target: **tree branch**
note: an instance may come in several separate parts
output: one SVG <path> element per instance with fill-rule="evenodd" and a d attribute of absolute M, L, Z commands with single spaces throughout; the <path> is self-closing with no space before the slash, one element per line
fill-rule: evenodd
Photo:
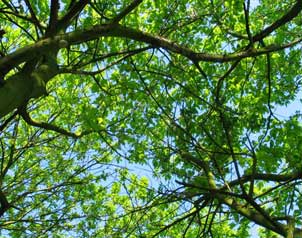
<path fill-rule="evenodd" d="M 65 16 L 58 21 L 56 26 L 57 30 L 65 29 L 68 25 L 69 26 L 72 21 L 76 16 L 80 14 L 80 13 L 83 9 L 89 2 L 89 0 L 80 0 L 76 3 L 72 4 L 72 5 L 69 10 L 65 15 Z"/>
<path fill-rule="evenodd" d="M 21 25 L 16 21 L 11 18 L 11 17 L 6 14 L 5 15 L 8 21 L 10 21 L 10 22 L 18 27 L 24 31 L 29 38 L 30 38 L 35 42 L 36 40 L 33 36 L 28 30 L 29 29 L 27 29 Z"/>
<path fill-rule="evenodd" d="M 36 57 L 46 50 L 47 52 L 50 47 L 60 47 L 62 41 L 67 43 L 66 47 L 70 45 L 80 44 L 81 43 L 96 39 L 102 36 L 109 36 L 127 38 L 142 42 L 149 44 L 155 48 L 163 48 L 167 50 L 181 55 L 190 59 L 194 62 L 204 61 L 205 62 L 220 62 L 218 63 L 228 62 L 250 57 L 253 57 L 277 51 L 291 47 L 301 42 L 302 38 L 299 38 L 289 43 L 282 45 L 272 45 L 257 49 L 249 49 L 234 53 L 226 54 L 212 54 L 195 52 L 189 48 L 182 46 L 162 37 L 152 35 L 148 33 L 123 26 L 114 24 L 101 24 L 85 30 L 79 30 L 65 34 L 54 36 L 56 37 L 43 39 L 31 45 L 26 46 L 0 59 L 0 72 L 7 72 L 11 69 L 24 62 Z"/>
<path fill-rule="evenodd" d="M 11 207 L 7 199 L 5 194 L 4 194 L 2 190 L 0 190 L 0 202 L 1 206 L 0 211 L 0 217 Z"/>
<path fill-rule="evenodd" d="M 253 42 L 260 41 L 281 26 L 287 23 L 297 16 L 301 11 L 302 9 L 302 1 L 300 0 L 296 0 L 296 2 L 294 6 L 289 10 L 287 14 L 283 15 L 281 18 L 276 21 L 259 33 L 252 37 Z"/>
<path fill-rule="evenodd" d="M 224 197 L 226 196 L 220 196 L 219 199 L 220 201 L 228 206 L 233 209 L 240 214 L 245 217 L 259 225 L 264 227 L 284 236 L 286 234 L 286 230 L 284 226 L 280 223 L 276 222 L 274 222 L 278 225 L 272 224 L 270 220 L 267 220 L 265 216 L 259 212 L 249 208 L 244 205 L 240 204 L 235 201 L 235 199 Z"/>
<path fill-rule="evenodd" d="M 40 22 L 36 22 L 36 20 L 35 20 L 30 16 L 24 14 L 18 13 L 20 12 L 15 12 L 1 9 L 0 12 L 6 15 L 12 15 L 16 17 L 24 20 L 34 24 L 37 27 L 41 30 L 41 29 L 45 29 L 46 27 L 45 25 Z"/>
<path fill-rule="evenodd" d="M 156 233 L 151 237 L 156 237 L 161 233 L 170 228 L 176 224 L 181 222 L 182 221 L 199 212 L 199 210 L 193 209 L 194 210 L 177 219 L 171 223 L 167 225 L 166 225 L 162 228 Z"/>
<path fill-rule="evenodd" d="M 34 23 L 35 21 L 35 25 L 40 29 L 38 30 L 43 30 L 39 27 L 41 27 L 40 21 L 38 19 L 32 7 L 30 2 L 28 1 L 30 0 L 25 0 L 26 5 L 29 10 L 31 16 L 33 20 Z"/>
<path fill-rule="evenodd" d="M 144 48 L 131 51 L 122 57 L 106 65 L 105 67 L 95 71 L 89 71 L 73 69 L 75 68 L 73 66 L 70 70 L 70 68 L 64 68 L 59 71 L 59 73 L 67 73 L 84 75 L 88 75 L 93 76 L 101 73 L 117 64 L 134 55 L 142 52 L 151 47 L 146 47 Z M 98 60 L 96 59 L 89 63 L 95 62 Z M 83 65 L 79 66 L 82 67 L 82 66 Z"/>
<path fill-rule="evenodd" d="M 47 35 L 51 34 L 51 33 L 56 27 L 58 20 L 59 3 L 59 1 L 57 0 L 51 0 L 50 11 L 49 23 L 48 28 L 46 34 Z"/>
<path fill-rule="evenodd" d="M 252 175 L 244 175 L 239 179 L 234 180 L 230 182 L 229 183 L 230 186 L 234 186 L 239 184 L 241 182 L 239 181 L 240 179 L 242 183 L 250 182 L 252 179 L 257 180 L 261 180 L 269 182 L 283 182 L 295 180 L 300 179 L 302 179 L 302 171 L 298 171 L 290 174 L 271 174 L 267 173 L 263 174 L 259 173 L 256 173 Z"/>
<path fill-rule="evenodd" d="M 250 43 L 251 47 L 253 44 L 252 34 L 250 30 L 249 16 L 250 0 L 248 0 L 247 2 L 247 6 L 244 2 L 243 4 L 245 19 L 246 30 Z"/>
<path fill-rule="evenodd" d="M 181 55 L 195 62 L 203 61 L 208 62 L 218 62 L 220 63 L 233 61 L 245 58 L 259 56 L 267 53 L 281 50 L 286 48 L 291 47 L 301 42 L 302 38 L 299 38 L 289 43 L 282 45 L 271 45 L 258 49 L 246 49 L 240 52 L 231 53 L 227 54 L 212 54 L 200 52 L 196 52 L 191 49 L 184 46 L 179 45 L 165 38 L 159 36 L 155 36 L 145 32 L 120 25 L 105 24 L 103 25 L 98 25 L 86 30 L 74 32 L 65 35 L 65 39 L 71 44 L 77 44 L 91 40 L 99 38 L 101 36 L 108 36 L 128 38 L 130 39 L 149 44 L 155 48 L 163 48 L 170 51 Z"/>
<path fill-rule="evenodd" d="M 0 132 L 4 130 L 4 129 L 9 123 L 11 121 L 15 118 L 16 115 L 18 115 L 18 113 L 16 110 L 10 117 L 6 119 L 4 123 L 1 125 L 0 126 Z"/>
<path fill-rule="evenodd" d="M 79 134 L 77 133 L 73 133 L 66 130 L 55 125 L 43 122 L 38 122 L 32 119 L 26 109 L 26 106 L 23 106 L 18 109 L 19 114 L 20 114 L 24 121 L 30 125 L 41 128 L 47 130 L 53 131 L 61 134 L 67 136 L 77 139 L 94 132 L 95 131 L 89 130 L 90 131 L 85 131 Z"/>
<path fill-rule="evenodd" d="M 117 23 L 126 16 L 139 5 L 142 1 L 143 0 L 133 0 L 133 2 L 118 14 L 112 21 L 112 23 Z"/>

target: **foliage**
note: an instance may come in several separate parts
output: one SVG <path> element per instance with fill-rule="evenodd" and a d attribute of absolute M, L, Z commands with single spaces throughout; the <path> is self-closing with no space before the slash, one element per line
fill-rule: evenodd
<path fill-rule="evenodd" d="M 56 0 L 46 1 L 25 0 L 0 2 L 0 79 L 0 157 L 0 237 L 249 237 L 255 233 L 254 224 L 260 225 L 259 236 L 302 237 L 301 219 L 302 141 L 301 113 L 290 109 L 298 106 L 301 95 L 301 62 L 302 1 L 252 1 L 216 0 L 206 1 L 120 0 L 106 1 L 94 0 L 62 1 Z"/>

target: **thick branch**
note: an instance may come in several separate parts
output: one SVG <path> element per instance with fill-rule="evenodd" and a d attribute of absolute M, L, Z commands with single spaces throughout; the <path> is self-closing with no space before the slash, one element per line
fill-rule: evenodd
<path fill-rule="evenodd" d="M 4 194 L 2 190 L 0 190 L 0 202 L 1 206 L 0 211 L 0 218 L 10 207 L 10 205 L 7 199 L 5 194 Z"/>
<path fill-rule="evenodd" d="M 48 29 L 46 34 L 50 34 L 51 36 L 52 29 L 53 31 L 56 27 L 56 25 L 58 21 L 59 2 L 58 0 L 51 0 L 50 11 L 49 24 Z"/>
<path fill-rule="evenodd" d="M 72 4 L 72 5 L 69 10 L 65 15 L 65 16 L 58 21 L 56 26 L 57 30 L 65 29 L 68 25 L 69 26 L 73 19 L 80 14 L 80 13 L 83 9 L 89 2 L 89 0 L 80 0 L 76 3 Z"/>
<path fill-rule="evenodd" d="M 21 63 L 27 61 L 40 55 L 44 52 L 49 50 L 49 47 L 60 47 L 60 42 L 65 41 L 64 47 L 81 43 L 96 39 L 102 36 L 109 36 L 127 38 L 146 43 L 156 48 L 163 48 L 170 51 L 184 56 L 195 62 L 201 61 L 214 62 L 229 62 L 249 57 L 253 57 L 277 51 L 294 46 L 302 41 L 302 38 L 283 45 L 271 45 L 260 49 L 244 50 L 240 52 L 227 54 L 217 54 L 201 53 L 195 52 L 189 48 L 177 44 L 167 39 L 158 36 L 154 36 L 148 33 L 123 26 L 115 24 L 105 24 L 101 25 L 98 25 L 86 30 L 80 30 L 50 38 L 43 39 L 34 44 L 22 48 L 0 59 L 0 72 L 7 72 Z"/>
<path fill-rule="evenodd" d="M 248 0 L 247 5 L 244 3 L 243 2 L 243 6 L 244 10 L 245 18 L 246 31 L 251 45 L 253 45 L 252 32 L 251 34 L 249 19 L 249 15 L 250 1 Z"/>
<path fill-rule="evenodd" d="M 219 200 L 223 203 L 230 207 L 243 216 L 254 222 L 259 225 L 264 227 L 275 232 L 284 236 L 285 236 L 286 232 L 285 226 L 280 223 L 276 222 L 277 226 L 273 225 L 270 221 L 267 220 L 265 216 L 264 216 L 260 213 L 241 204 L 237 203 L 234 199 L 225 197 L 226 196 L 220 196 Z"/>
<path fill-rule="evenodd" d="M 49 55 L 47 55 L 46 61 L 38 67 L 34 68 L 36 65 L 35 61 L 31 61 L 35 64 L 31 65 L 28 60 L 28 67 L 23 67 L 22 71 L 10 77 L 0 89 L 0 118 L 6 115 L 10 112 L 24 104 L 31 98 L 37 98 L 43 95 L 47 95 L 46 88 L 46 83 L 57 74 L 58 70 L 56 60 Z"/>
<path fill-rule="evenodd" d="M 70 45 L 78 44 L 92 40 L 97 39 L 102 36 L 109 36 L 132 39 L 137 41 L 146 43 L 155 48 L 162 48 L 181 55 L 190 59 L 194 62 L 202 61 L 215 62 L 226 62 L 233 61 L 249 57 L 253 57 L 271 52 L 278 51 L 293 46 L 302 41 L 302 37 L 292 42 L 279 46 L 273 45 L 257 49 L 244 50 L 240 52 L 225 55 L 202 53 L 195 52 L 189 48 L 177 44 L 167 39 L 158 36 L 154 36 L 148 33 L 138 30 L 133 29 L 117 24 L 102 24 L 93 27 L 87 30 L 78 30 L 73 32 L 55 36 L 55 37 L 43 39 L 31 45 L 26 46 L 0 59 L 0 72 L 4 75 L 13 68 L 24 62 L 27 62 L 33 59 L 38 59 L 47 53 L 44 52 L 56 52 L 60 48 L 67 47 Z M 24 103 L 30 94 L 31 93 L 25 90 L 32 90 L 32 88 L 28 88 L 28 86 L 24 85 L 24 80 L 9 82 L 14 78 L 11 77 L 0 90 L 0 97 L 2 104 L 0 104 L 0 117 L 4 116 Z M 44 69 L 36 75 L 40 82 L 45 84 L 58 72 L 52 72 L 55 67 L 49 67 L 49 69 Z M 42 96 L 43 92 L 41 90 L 30 97 Z M 14 101 L 17 96 L 20 100 Z M 9 96 L 7 91 L 11 91 Z M 9 101 L 11 102 L 7 102 L 6 95 Z M 41 89 L 46 87 L 42 85 Z M 23 94 L 20 96 L 20 91 Z M 47 73 L 49 70 L 50 74 Z"/>
<path fill-rule="evenodd" d="M 301 0 L 297 0 L 295 5 L 290 9 L 288 13 L 284 15 L 279 19 L 269 26 L 259 33 L 257 34 L 252 38 L 253 42 L 262 40 L 263 39 L 278 28 L 283 25 L 287 23 L 297 16 L 301 11 L 302 9 L 302 2 Z"/>
<path fill-rule="evenodd" d="M 220 196 L 220 198 L 224 204 L 225 204 L 232 208 L 243 216 L 254 222 L 259 225 L 264 227 L 277 233 L 285 237 L 286 237 L 288 229 L 288 226 L 276 221 L 273 222 L 278 226 L 274 225 L 270 222 L 260 213 L 241 204 L 237 203 L 234 199 Z M 302 230 L 298 228 L 293 228 L 294 232 L 294 237 L 302 237 Z"/>
<path fill-rule="evenodd" d="M 258 173 L 251 175 L 247 175 L 241 176 L 240 181 L 238 180 L 234 180 L 229 183 L 230 186 L 234 186 L 239 184 L 240 182 L 244 183 L 249 182 L 253 179 L 256 180 L 261 180 L 269 182 L 283 182 L 295 180 L 300 179 L 302 179 L 302 171 L 299 171 L 294 173 L 288 174 L 262 174 Z"/>
<path fill-rule="evenodd" d="M 83 31 L 86 33 L 75 33 L 74 35 L 70 34 L 69 37 L 71 44 L 75 43 L 76 44 L 83 41 L 88 40 L 83 38 L 88 35 L 93 39 L 98 37 L 101 30 L 104 35 L 119 37 L 123 37 L 147 43 L 155 47 L 159 47 L 173 52 L 184 56 L 190 59 L 195 62 L 201 61 L 214 62 L 228 62 L 237 60 L 249 57 L 253 57 L 265 54 L 271 52 L 278 51 L 292 46 L 302 41 L 302 37 L 292 42 L 282 45 L 272 45 L 258 49 L 243 50 L 243 51 L 234 53 L 226 54 L 215 54 L 203 53 L 195 52 L 189 48 L 179 45 L 169 40 L 162 37 L 152 35 L 148 33 L 123 26 L 119 25 L 108 27 L 108 25 L 101 25 L 93 27 L 91 30 Z M 109 28 L 107 32 L 104 32 L 106 26 Z"/>
<path fill-rule="evenodd" d="M 19 73 L 18 73 L 9 78 L 9 79 L 0 89 L 0 118 L 1 118 L 11 112 L 18 107 L 27 100 L 29 99 L 29 96 L 31 92 L 32 86 L 32 85 L 26 82 L 29 81 L 25 78 L 29 76 Z"/>

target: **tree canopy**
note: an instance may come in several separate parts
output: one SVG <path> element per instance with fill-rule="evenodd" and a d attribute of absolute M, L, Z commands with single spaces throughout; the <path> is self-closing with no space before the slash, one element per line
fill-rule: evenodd
<path fill-rule="evenodd" d="M 271 237 L 302 238 L 302 131 L 300 105 L 302 64 L 301 38 L 302 27 L 302 0 L 275 1 L 203 0 L 103 0 L 54 0 L 48 1 L 26 0 L 2 0 L 0 6 L 0 237 L 233 237 Z M 280 107 L 289 111 L 284 114 L 280 113 Z"/>

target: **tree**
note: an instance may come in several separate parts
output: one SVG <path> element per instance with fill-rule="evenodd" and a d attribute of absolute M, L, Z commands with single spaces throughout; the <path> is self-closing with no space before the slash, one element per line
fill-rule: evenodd
<path fill-rule="evenodd" d="M 0 215 L 1 237 L 250 237 L 252 225 L 258 224 L 260 237 L 279 236 L 289 238 L 302 237 L 301 219 L 302 201 L 302 164 L 301 160 L 302 138 L 301 113 L 297 111 L 288 116 L 279 115 L 276 110 L 299 99 L 302 73 L 301 61 L 302 1 L 255 1 L 213 0 L 209 1 L 117 0 L 110 1 L 86 0 L 71 1 L 63 0 L 39 1 L 29 0 L 17 1 L 3 0 L 0 4 L 1 51 L 0 66 L 1 79 L 0 94 L 1 161 L 0 166 Z"/>

